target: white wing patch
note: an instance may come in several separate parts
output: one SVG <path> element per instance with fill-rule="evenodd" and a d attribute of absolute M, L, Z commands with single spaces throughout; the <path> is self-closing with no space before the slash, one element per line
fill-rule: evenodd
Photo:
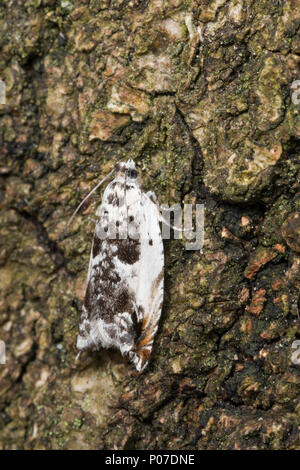
<path fill-rule="evenodd" d="M 147 366 L 162 309 L 163 295 L 163 279 L 164 259 L 162 238 L 159 223 L 160 217 L 158 208 L 140 188 L 136 178 L 137 174 L 133 160 L 119 166 L 116 178 L 108 185 L 104 193 L 102 202 L 97 211 L 98 218 L 95 230 L 89 268 L 87 287 L 79 328 L 77 347 L 80 351 L 86 349 L 97 350 L 102 347 L 107 348 L 114 347 L 120 350 L 123 355 L 128 355 L 139 372 Z"/>

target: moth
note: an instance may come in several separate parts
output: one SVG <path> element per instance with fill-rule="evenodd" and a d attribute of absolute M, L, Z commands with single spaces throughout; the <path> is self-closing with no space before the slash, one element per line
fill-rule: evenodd
<path fill-rule="evenodd" d="M 97 209 L 97 217 L 91 251 L 85 296 L 81 315 L 77 340 L 77 348 L 79 352 L 85 350 L 97 350 L 101 348 L 118 348 L 122 354 L 129 357 L 138 372 L 142 372 L 148 364 L 161 313 L 163 300 L 164 266 L 164 255 L 162 237 L 160 227 L 160 212 L 150 193 L 143 193 L 137 179 L 138 174 L 133 160 L 129 160 L 116 166 L 116 177 L 107 186 L 104 192 L 101 205 Z"/>

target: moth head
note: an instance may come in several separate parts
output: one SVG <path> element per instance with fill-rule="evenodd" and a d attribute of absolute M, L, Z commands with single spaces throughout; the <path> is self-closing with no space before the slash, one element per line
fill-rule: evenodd
<path fill-rule="evenodd" d="M 118 176 L 125 177 L 131 180 L 136 180 L 138 175 L 134 161 L 130 159 L 126 162 L 118 163 L 115 168 L 116 172 Z"/>

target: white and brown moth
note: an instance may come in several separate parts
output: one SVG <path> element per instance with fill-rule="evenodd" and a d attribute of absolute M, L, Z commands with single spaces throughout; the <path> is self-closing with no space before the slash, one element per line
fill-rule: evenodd
<path fill-rule="evenodd" d="M 124 355 L 128 355 L 138 371 L 143 371 L 148 363 L 161 313 L 163 298 L 163 282 L 164 258 L 162 237 L 160 227 L 160 212 L 148 193 L 142 192 L 137 179 L 138 174 L 133 160 L 117 165 L 115 178 L 105 189 L 101 205 L 97 209 L 97 219 L 91 251 L 86 292 L 80 322 L 76 348 L 80 351 L 115 347 Z"/>

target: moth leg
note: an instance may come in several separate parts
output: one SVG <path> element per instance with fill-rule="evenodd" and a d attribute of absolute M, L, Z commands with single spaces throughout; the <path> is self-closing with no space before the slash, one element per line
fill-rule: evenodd
<path fill-rule="evenodd" d="M 77 355 L 76 356 L 75 361 L 76 363 L 79 359 L 82 351 L 79 351 Z"/>
<path fill-rule="evenodd" d="M 165 218 L 161 216 L 160 221 L 161 222 L 162 222 L 168 226 L 168 227 L 173 229 L 174 231 L 183 232 L 187 232 L 190 230 L 186 229 L 183 229 L 175 226 L 171 224 L 167 221 L 166 220 Z"/>
<path fill-rule="evenodd" d="M 168 222 L 162 215 L 162 211 L 169 212 L 173 211 L 173 209 L 171 208 L 166 208 L 159 205 L 156 194 L 152 191 L 150 191 L 146 193 L 146 195 L 155 205 L 156 206 L 158 215 L 159 221 L 164 223 L 169 227 L 176 231 L 181 232 L 187 232 L 190 230 L 176 227 Z"/>
<path fill-rule="evenodd" d="M 148 191 L 146 194 L 147 197 L 153 202 L 157 205 L 158 205 L 158 200 L 156 194 L 152 191 Z"/>

